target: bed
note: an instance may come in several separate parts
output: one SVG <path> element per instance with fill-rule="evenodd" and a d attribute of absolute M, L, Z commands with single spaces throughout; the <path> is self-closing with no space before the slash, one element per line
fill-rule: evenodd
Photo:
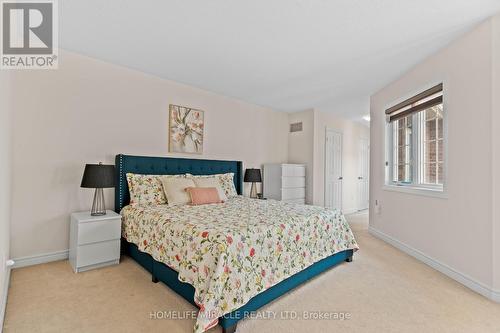
<path fill-rule="evenodd" d="M 242 194 L 242 163 L 238 161 L 225 161 L 116 155 L 117 179 L 115 210 L 123 215 L 123 248 L 126 253 L 152 274 L 152 282 L 162 282 L 199 309 L 195 332 L 203 332 L 218 324 L 222 326 L 223 332 L 234 332 L 238 321 L 307 280 L 344 261 L 351 261 L 354 252 L 358 247 L 349 227 L 341 213 L 318 207 L 285 203 L 272 200 L 259 200 L 236 196 L 221 204 L 173 207 L 166 205 L 147 207 L 128 205 L 130 199 L 125 173 L 164 175 L 181 174 L 205 175 L 234 172 L 234 185 L 238 194 Z"/>

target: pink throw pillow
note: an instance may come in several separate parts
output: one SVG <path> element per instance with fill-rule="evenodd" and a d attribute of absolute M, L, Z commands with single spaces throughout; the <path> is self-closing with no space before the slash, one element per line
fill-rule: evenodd
<path fill-rule="evenodd" d="M 190 196 L 192 205 L 199 205 L 217 203 L 221 203 L 223 202 L 220 198 L 216 187 L 187 187 L 186 190 Z"/>

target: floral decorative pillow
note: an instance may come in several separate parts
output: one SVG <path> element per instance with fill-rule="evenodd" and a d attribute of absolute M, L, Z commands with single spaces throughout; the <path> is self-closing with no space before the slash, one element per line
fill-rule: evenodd
<path fill-rule="evenodd" d="M 126 175 L 129 188 L 130 198 L 130 204 L 146 206 L 167 204 L 167 199 L 163 187 L 161 179 L 164 177 L 184 177 L 187 175 L 147 175 L 128 173 Z"/>
<path fill-rule="evenodd" d="M 238 195 L 234 184 L 234 173 L 224 173 L 226 174 L 221 174 L 217 175 L 221 183 L 222 188 L 228 198 L 237 196 Z"/>
<path fill-rule="evenodd" d="M 167 200 L 163 190 L 163 187 L 159 175 L 145 175 L 139 174 L 127 173 L 126 175 L 129 188 L 130 198 L 130 204 L 137 205 L 143 205 L 147 206 L 152 205 L 159 205 L 166 204 Z"/>
<path fill-rule="evenodd" d="M 238 195 L 234 184 L 234 173 L 225 173 L 225 174 L 203 175 L 193 175 L 189 174 L 187 175 L 196 178 L 209 178 L 214 177 L 218 179 L 220 183 L 221 187 L 225 194 L 227 198 L 234 197 Z"/>

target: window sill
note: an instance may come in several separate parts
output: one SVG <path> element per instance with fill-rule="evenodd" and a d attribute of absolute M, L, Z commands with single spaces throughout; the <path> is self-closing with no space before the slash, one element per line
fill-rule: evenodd
<path fill-rule="evenodd" d="M 383 190 L 411 194 L 423 196 L 434 197 L 438 198 L 447 199 L 448 197 L 446 190 L 426 188 L 422 187 L 412 186 L 407 186 L 389 185 L 387 184 L 382 187 Z"/>

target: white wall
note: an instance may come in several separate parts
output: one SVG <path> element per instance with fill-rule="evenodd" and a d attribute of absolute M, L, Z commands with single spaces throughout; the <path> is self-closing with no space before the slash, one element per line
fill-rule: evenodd
<path fill-rule="evenodd" d="M 10 105 L 11 97 L 9 77 L 9 72 L 1 71 L 0 76 L 0 169 L 0 261 L 0 332 L 2 326 L 5 307 L 5 303 L 9 274 L 5 265 L 6 260 L 9 259 L 9 246 L 10 234 L 9 230 L 10 222 L 10 176 L 11 163 L 10 140 L 10 121 L 11 107 Z"/>
<path fill-rule="evenodd" d="M 456 271 L 463 276 L 488 287 L 492 287 L 492 188 L 492 51 L 492 21 L 487 21 L 466 35 L 418 65 L 371 97 L 371 177 L 370 192 L 371 204 L 370 227 L 376 229 Z M 414 94 L 433 83 L 444 81 L 444 104 L 448 126 L 446 153 L 448 166 L 446 172 L 447 198 L 437 198 L 383 190 L 385 164 L 384 152 L 385 144 L 384 136 L 385 120 L 384 110 L 400 98 Z M 381 202 L 381 215 L 374 214 L 374 200 Z"/>
<path fill-rule="evenodd" d="M 158 156 L 168 156 L 168 104 L 184 105 L 205 110 L 205 139 L 203 155 L 185 155 L 191 157 L 218 159 L 242 160 L 245 167 L 259 167 L 264 163 L 279 163 L 287 161 L 288 115 L 202 90 L 169 81 L 65 51 L 61 51 L 59 69 L 51 71 L 19 71 L 14 75 L 15 101 L 13 119 L 13 191 L 11 237 L 11 255 L 15 258 L 66 250 L 68 246 L 69 216 L 71 212 L 91 209 L 92 190 L 79 188 L 85 163 L 103 162 L 113 164 L 115 154 L 122 153 Z M 113 208 L 113 190 L 109 189 L 105 191 L 108 208 Z"/>
<path fill-rule="evenodd" d="M 288 155 L 289 163 L 306 164 L 306 204 L 312 204 L 314 195 L 313 188 L 313 174 L 314 166 L 313 168 L 314 125 L 314 109 L 291 113 L 289 115 L 289 123 L 303 122 L 303 131 L 297 132 L 289 133 L 289 138 Z"/>
<path fill-rule="evenodd" d="M 500 299 L 500 176 L 499 172 L 500 168 L 500 15 L 496 15 L 492 20 L 493 34 L 492 38 L 493 44 L 493 77 L 492 81 L 493 85 L 492 89 L 493 93 L 492 118 L 491 125 L 493 152 L 492 168 L 493 172 L 492 176 L 493 192 L 492 202 L 493 242 L 493 265 L 494 275 L 493 288 L 497 291 Z"/>
<path fill-rule="evenodd" d="M 333 114 L 319 111 L 316 110 L 314 120 L 315 133 L 314 138 L 314 204 L 323 206 L 325 203 L 325 141 L 326 129 L 333 129 L 343 134 L 342 149 L 342 173 L 343 178 L 342 185 L 342 209 L 344 213 L 351 213 L 359 210 L 358 189 L 358 182 L 360 159 L 360 139 L 370 139 L 370 128 L 361 124 L 344 118 L 338 117 Z"/>

